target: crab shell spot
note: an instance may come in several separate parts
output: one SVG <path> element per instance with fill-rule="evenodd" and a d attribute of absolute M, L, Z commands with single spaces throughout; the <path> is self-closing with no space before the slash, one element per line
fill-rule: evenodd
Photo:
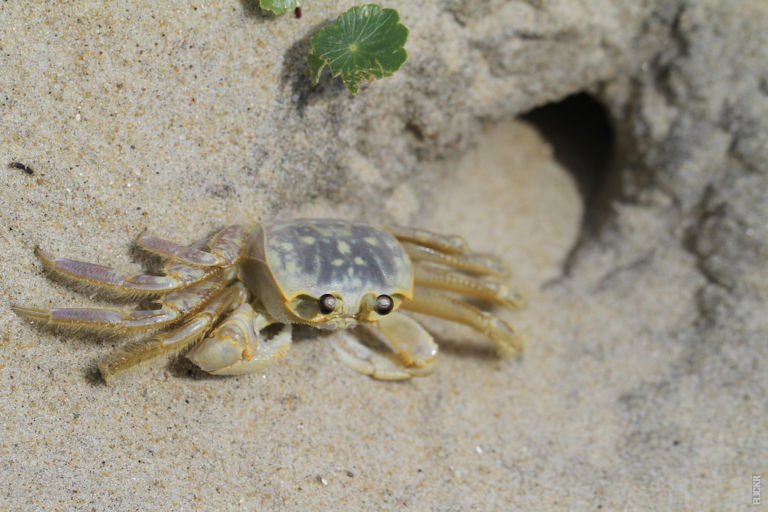
<path fill-rule="evenodd" d="M 333 265 L 339 267 L 343 265 L 344 264 L 344 260 L 342 259 L 336 259 L 333 261 Z"/>
<path fill-rule="evenodd" d="M 343 240 L 338 242 L 338 249 L 340 254 L 349 254 L 351 250 L 349 245 L 344 241 Z"/>
<path fill-rule="evenodd" d="M 302 237 L 301 240 L 302 242 L 308 245 L 311 245 L 315 243 L 315 238 L 311 236 L 304 236 L 306 237 Z"/>
<path fill-rule="evenodd" d="M 370 244 L 370 245 L 377 246 L 378 244 L 378 242 L 376 238 L 372 237 L 368 237 L 364 238 L 364 241 Z"/>
<path fill-rule="evenodd" d="M 357 256 L 359 257 L 355 257 L 354 262 L 359 265 L 364 265 L 365 263 L 365 262 L 362 257 Z"/>

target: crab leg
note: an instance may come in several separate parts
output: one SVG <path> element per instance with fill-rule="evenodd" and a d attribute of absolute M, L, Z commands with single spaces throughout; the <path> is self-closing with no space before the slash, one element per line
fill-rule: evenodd
<path fill-rule="evenodd" d="M 428 247 L 407 242 L 401 242 L 410 258 L 415 261 L 426 261 L 452 267 L 456 269 L 481 275 L 490 275 L 502 277 L 508 274 L 508 270 L 502 262 L 498 259 L 493 257 L 471 252 L 461 254 L 457 253 L 444 253 Z"/>
<path fill-rule="evenodd" d="M 163 256 L 172 258 L 173 260 L 197 266 L 214 266 L 218 265 L 218 258 L 212 254 L 196 248 L 183 246 L 171 241 L 158 238 L 145 233 L 139 237 L 137 244 L 146 250 Z"/>
<path fill-rule="evenodd" d="M 173 276 L 154 276 L 128 273 L 106 266 L 63 258 L 57 258 L 37 247 L 35 253 L 47 271 L 64 282 L 77 284 L 89 291 L 108 291 L 119 296 L 130 297 L 165 293 L 183 286 L 184 282 Z"/>
<path fill-rule="evenodd" d="M 401 308 L 465 324 L 489 336 L 495 343 L 500 355 L 511 355 L 522 351 L 526 344 L 525 340 L 521 335 L 517 334 L 511 326 L 487 312 L 482 311 L 458 299 L 422 286 L 415 286 L 414 291 L 414 301 L 403 301 Z"/>
<path fill-rule="evenodd" d="M 189 286 L 206 278 L 212 273 L 219 269 L 216 267 L 201 267 L 175 261 L 171 261 L 164 267 L 164 272 L 168 277 L 180 282 L 182 287 Z"/>
<path fill-rule="evenodd" d="M 233 281 L 236 277 L 237 272 L 236 268 L 230 267 L 211 274 L 211 277 L 207 278 L 186 288 L 172 292 L 166 295 L 162 303 L 163 307 L 167 308 L 171 308 L 179 312 L 180 316 L 186 316 L 195 312 L 206 304 L 209 300 Z"/>
<path fill-rule="evenodd" d="M 244 225 L 235 224 L 227 227 L 214 236 L 209 245 L 212 254 L 216 254 L 222 266 L 229 266 L 235 264 L 239 257 L 242 250 L 244 240 L 250 230 Z"/>
<path fill-rule="evenodd" d="M 417 228 L 390 225 L 383 228 L 400 241 L 414 243 L 423 246 L 445 253 L 451 254 L 468 252 L 468 247 L 466 242 L 462 237 L 455 235 L 444 235 Z"/>
<path fill-rule="evenodd" d="M 243 245 L 243 241 L 248 231 L 247 227 L 238 224 L 228 226 L 214 236 L 208 244 L 211 252 L 206 252 L 195 247 L 187 247 L 143 233 L 138 240 L 138 244 L 145 249 L 171 258 L 176 261 L 202 267 L 217 266 L 230 266 L 236 263 Z"/>
<path fill-rule="evenodd" d="M 510 292 L 508 284 L 486 281 L 461 273 L 439 268 L 429 267 L 419 264 L 414 264 L 414 280 L 416 284 L 453 292 L 485 300 L 510 308 L 520 308 L 526 303 L 522 293 L 515 291 Z"/>
<path fill-rule="evenodd" d="M 12 310 L 18 315 L 29 320 L 46 325 L 68 327 L 77 330 L 86 330 L 100 332 L 129 332 L 139 330 L 151 330 L 171 323 L 179 318 L 179 314 L 176 310 L 166 308 L 155 310 L 125 311 L 103 308 L 56 308 L 46 309 L 17 306 L 12 306 Z"/>
<path fill-rule="evenodd" d="M 251 304 L 241 304 L 216 330 L 212 335 L 192 349 L 187 355 L 190 360 L 206 372 L 219 375 L 236 375 L 256 371 L 273 363 L 280 359 L 288 352 L 292 338 L 292 328 L 290 324 L 286 324 L 278 335 L 267 341 L 260 333 L 262 329 L 275 322 L 269 315 L 254 311 Z"/>
<path fill-rule="evenodd" d="M 381 380 L 400 380 L 429 375 L 434 372 L 438 358 L 438 347 L 429 333 L 414 320 L 404 315 L 394 314 L 372 325 L 384 333 L 396 353 L 380 353 L 365 346 L 344 332 L 339 333 L 346 344 L 346 349 L 335 342 L 332 342 L 342 362 L 355 370 Z"/>
<path fill-rule="evenodd" d="M 233 267 L 216 273 L 210 278 L 184 289 L 169 293 L 162 304 L 162 309 L 131 311 L 102 308 L 55 308 L 49 309 L 13 306 L 13 310 L 22 317 L 48 325 L 95 331 L 100 333 L 111 332 L 123 333 L 139 330 L 149 330 L 169 324 L 193 313 L 200 309 L 215 295 L 234 279 L 236 271 Z"/>
<path fill-rule="evenodd" d="M 163 356 L 171 356 L 175 355 L 204 336 L 212 327 L 221 315 L 237 307 L 248 300 L 249 293 L 243 284 L 237 283 L 221 292 L 199 312 L 179 327 L 159 335 L 152 339 L 131 343 L 119 354 L 99 364 L 99 368 L 103 378 L 108 381 L 116 375 L 145 362 Z"/>

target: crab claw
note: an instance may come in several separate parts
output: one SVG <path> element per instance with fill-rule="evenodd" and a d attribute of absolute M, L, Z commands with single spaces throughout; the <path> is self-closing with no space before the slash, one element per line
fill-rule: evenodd
<path fill-rule="evenodd" d="M 416 321 L 404 315 L 395 314 L 372 325 L 384 333 L 397 353 L 380 353 L 365 346 L 343 331 L 339 336 L 344 340 L 345 348 L 336 342 L 332 342 L 343 363 L 360 372 L 382 380 L 401 380 L 430 375 L 435 371 L 438 358 L 437 347 L 432 338 Z"/>
<path fill-rule="evenodd" d="M 290 324 L 286 324 L 277 336 L 270 340 L 265 340 L 260 331 L 275 321 L 265 315 L 254 311 L 250 304 L 243 304 L 231 315 L 207 338 L 201 342 L 187 354 L 187 358 L 208 373 L 219 375 L 235 375 L 252 372 L 262 368 L 282 358 L 289 349 L 292 337 L 292 329 Z"/>

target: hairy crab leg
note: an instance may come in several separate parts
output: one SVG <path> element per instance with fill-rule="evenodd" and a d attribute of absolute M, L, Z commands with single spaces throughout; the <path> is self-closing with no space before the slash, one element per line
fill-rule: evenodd
<path fill-rule="evenodd" d="M 236 263 L 241 251 L 244 239 L 248 232 L 247 226 L 235 224 L 225 228 L 214 236 L 208 244 L 211 252 L 206 252 L 194 246 L 190 247 L 183 246 L 170 241 L 158 238 L 145 233 L 140 236 L 138 243 L 141 247 L 149 251 L 169 257 L 176 261 L 202 267 L 217 266 L 230 266 Z"/>
<path fill-rule="evenodd" d="M 460 254 L 468 252 L 468 246 L 466 242 L 462 237 L 455 235 L 444 235 L 417 228 L 388 225 L 383 228 L 400 241 L 413 243 L 433 249 L 444 253 L 453 254 L 458 253 Z"/>
<path fill-rule="evenodd" d="M 236 278 L 237 270 L 234 266 L 213 273 L 207 278 L 186 288 L 172 292 L 165 296 L 162 302 L 163 308 L 170 308 L 178 311 L 181 317 L 190 315 L 201 309 L 209 301 Z"/>
<path fill-rule="evenodd" d="M 235 278 L 237 269 L 231 268 L 218 271 L 209 278 L 184 289 L 172 292 L 166 296 L 161 309 L 132 311 L 106 308 L 53 308 L 49 309 L 19 306 L 12 306 L 14 312 L 25 318 L 51 326 L 58 326 L 101 333 L 113 332 L 120 333 L 143 330 L 150 331 L 181 319 L 199 310 L 216 294 Z"/>
<path fill-rule="evenodd" d="M 504 356 L 516 354 L 525 349 L 526 340 L 505 322 L 497 318 L 490 313 L 480 310 L 461 300 L 422 286 L 415 286 L 414 291 L 414 301 L 403 301 L 400 308 L 465 324 L 489 336 L 495 343 L 500 355 Z"/>
<path fill-rule="evenodd" d="M 216 270 L 216 266 L 202 266 L 172 259 L 164 267 L 164 277 L 127 272 L 107 266 L 66 258 L 57 258 L 36 246 L 35 253 L 47 271 L 55 278 L 69 285 L 74 285 L 87 293 L 97 292 L 109 298 L 128 299 L 163 294 L 192 285 L 204 279 Z M 216 235 L 200 241 L 187 248 L 178 246 L 176 252 L 187 253 L 188 259 L 196 259 L 189 254 L 200 256 L 197 260 L 211 258 L 211 254 L 202 250 L 212 245 L 218 250 L 217 257 L 227 266 L 234 264 L 234 257 L 239 253 L 238 238 L 242 244 L 242 226 L 231 226 Z"/>
<path fill-rule="evenodd" d="M 410 258 L 414 261 L 425 261 L 442 265 L 475 274 L 492 276 L 505 277 L 509 272 L 503 262 L 497 258 L 472 252 L 465 253 L 461 254 L 457 253 L 446 253 L 417 244 L 406 242 L 401 242 Z"/>
<path fill-rule="evenodd" d="M 256 371 L 273 363 L 280 359 L 288 352 L 292 339 L 292 326 L 286 323 L 281 332 L 270 340 L 266 340 L 259 332 L 275 321 L 269 315 L 255 311 L 250 304 L 242 304 L 207 338 L 196 346 L 187 354 L 187 358 L 208 373 L 219 375 L 236 375 Z"/>
<path fill-rule="evenodd" d="M 103 378 L 108 381 L 118 374 L 143 363 L 163 356 L 168 357 L 174 356 L 203 337 L 213 326 L 220 316 L 234 309 L 249 299 L 249 293 L 242 283 L 237 283 L 222 291 L 199 312 L 177 328 L 159 335 L 149 340 L 134 342 L 127 345 L 119 354 L 108 359 L 98 365 Z"/>
<path fill-rule="evenodd" d="M 134 297 L 165 293 L 179 288 L 185 284 L 174 276 L 154 276 L 124 272 L 110 267 L 71 259 L 55 257 L 39 248 L 34 251 L 46 270 L 56 278 L 68 284 L 74 284 L 88 291 L 106 291 L 119 297 Z"/>
<path fill-rule="evenodd" d="M 54 308 L 48 309 L 19 306 L 12 306 L 12 310 L 18 315 L 26 319 L 48 326 L 60 326 L 76 330 L 83 330 L 101 333 L 113 332 L 122 333 L 144 330 L 150 331 L 169 324 L 179 319 L 179 313 L 172 309 L 128 311 L 104 308 Z"/>
<path fill-rule="evenodd" d="M 217 256 L 196 248 L 183 246 L 174 242 L 158 238 L 144 233 L 139 238 L 137 244 L 148 251 L 172 258 L 174 260 L 192 265 L 205 267 L 212 266 L 218 266 L 219 260 Z"/>
<path fill-rule="evenodd" d="M 220 266 L 230 266 L 235 264 L 240 256 L 245 238 L 250 231 L 247 226 L 236 224 L 227 227 L 215 235 L 209 243 L 210 251 L 219 258 Z"/>
<path fill-rule="evenodd" d="M 372 325 L 383 333 L 396 353 L 381 353 L 368 348 L 346 333 L 341 331 L 340 335 L 346 346 L 342 346 L 336 342 L 332 342 L 342 362 L 357 371 L 381 380 L 401 380 L 430 375 L 434 372 L 438 358 L 438 348 L 431 335 L 416 321 L 404 315 L 393 314 Z"/>
<path fill-rule="evenodd" d="M 513 309 L 525 306 L 525 298 L 519 291 L 511 291 L 507 284 L 482 280 L 462 273 L 438 268 L 430 267 L 420 264 L 414 264 L 414 280 L 415 284 L 457 293 L 485 300 Z"/>
<path fill-rule="evenodd" d="M 170 261 L 164 268 L 164 272 L 169 278 L 174 279 L 180 282 L 182 287 L 186 287 L 206 279 L 211 274 L 219 270 L 219 267 L 201 267 L 175 261 Z"/>

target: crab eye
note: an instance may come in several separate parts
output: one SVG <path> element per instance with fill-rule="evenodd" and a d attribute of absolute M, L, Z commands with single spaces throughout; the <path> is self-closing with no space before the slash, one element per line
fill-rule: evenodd
<path fill-rule="evenodd" d="M 375 311 L 380 315 L 385 315 L 389 314 L 392 310 L 394 306 L 393 300 L 390 296 L 386 295 L 380 295 L 376 300 L 375 307 Z"/>
<path fill-rule="evenodd" d="M 330 294 L 324 294 L 319 298 L 319 302 L 318 307 L 321 313 L 326 314 L 326 315 L 332 313 L 336 309 L 337 305 L 337 298 Z"/>

